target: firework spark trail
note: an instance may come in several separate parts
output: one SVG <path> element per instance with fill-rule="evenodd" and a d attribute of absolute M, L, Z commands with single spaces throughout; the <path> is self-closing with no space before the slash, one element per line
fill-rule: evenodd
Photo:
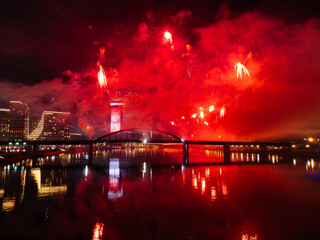
<path fill-rule="evenodd" d="M 214 105 L 211 105 L 209 108 L 209 112 L 215 111 L 214 110 Z"/>
<path fill-rule="evenodd" d="M 164 38 L 170 41 L 171 45 L 172 43 L 172 34 L 170 32 L 166 31 L 164 34 Z"/>
<path fill-rule="evenodd" d="M 100 70 L 99 71 L 97 75 L 98 77 L 98 81 L 101 89 L 102 88 L 103 88 L 107 86 L 107 81 L 104 69 L 103 69 L 102 65 L 99 65 Z"/>
<path fill-rule="evenodd" d="M 173 39 L 172 38 L 172 34 L 170 32 L 166 31 L 164 33 L 164 38 L 169 41 L 170 41 L 171 45 L 171 50 L 174 50 Z"/>
<path fill-rule="evenodd" d="M 242 73 L 243 73 L 249 77 L 250 77 L 249 71 L 247 69 L 244 65 L 239 62 L 234 66 L 234 68 L 237 72 L 237 78 L 239 78 L 239 76 L 242 80 Z"/>
<path fill-rule="evenodd" d="M 223 118 L 225 114 L 225 107 L 222 107 L 220 111 L 220 118 Z"/>

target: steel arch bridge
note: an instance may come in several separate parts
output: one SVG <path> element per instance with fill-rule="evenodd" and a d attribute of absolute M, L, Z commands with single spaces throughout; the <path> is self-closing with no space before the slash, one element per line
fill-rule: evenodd
<path fill-rule="evenodd" d="M 147 129 L 131 128 L 133 129 L 128 129 L 122 130 L 115 132 L 110 133 L 93 140 L 94 143 L 101 142 L 133 142 L 154 143 L 159 143 L 163 142 L 168 143 L 172 142 L 173 143 L 183 143 L 183 139 L 177 136 L 167 132 L 156 129 Z"/>

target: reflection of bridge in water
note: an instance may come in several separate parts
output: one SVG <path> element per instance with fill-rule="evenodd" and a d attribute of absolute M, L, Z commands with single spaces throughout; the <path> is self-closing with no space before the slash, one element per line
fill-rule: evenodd
<path fill-rule="evenodd" d="M 106 144 L 140 143 L 148 145 L 153 144 L 178 144 L 182 146 L 183 152 L 183 164 L 188 165 L 189 163 L 189 150 L 192 145 L 215 146 L 223 147 L 224 159 L 224 163 L 230 163 L 230 147 L 237 147 L 254 146 L 256 150 L 262 153 L 266 153 L 269 147 L 275 147 L 287 149 L 291 149 L 291 143 L 267 142 L 252 142 L 220 141 L 203 141 L 185 140 L 175 135 L 160 130 L 152 129 L 147 130 L 143 129 L 128 129 L 110 133 L 96 139 L 92 140 L 59 141 L 25 141 L 23 144 L 27 146 L 33 145 L 33 153 L 36 154 L 39 150 L 39 146 L 52 145 L 87 145 L 89 154 L 89 165 L 93 165 L 93 153 L 95 146 L 105 143 Z M 0 145 L 8 145 L 10 142 L 2 142 Z M 10 144 L 14 146 L 14 143 Z"/>

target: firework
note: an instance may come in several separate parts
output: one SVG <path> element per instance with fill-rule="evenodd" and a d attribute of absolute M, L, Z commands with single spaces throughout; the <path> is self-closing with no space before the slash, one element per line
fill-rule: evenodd
<path fill-rule="evenodd" d="M 98 81 L 101 89 L 102 88 L 107 86 L 107 81 L 104 69 L 103 69 L 102 65 L 99 65 L 100 69 L 97 75 L 98 75 Z"/>
<path fill-rule="evenodd" d="M 164 34 L 164 38 L 170 41 L 171 45 L 173 41 L 172 40 L 172 34 L 170 32 L 166 31 Z"/>
<path fill-rule="evenodd" d="M 220 111 L 220 117 L 223 118 L 225 114 L 225 107 L 222 107 Z"/>
<path fill-rule="evenodd" d="M 209 108 L 209 112 L 215 111 L 214 110 L 214 105 L 211 105 Z"/>
<path fill-rule="evenodd" d="M 204 119 L 202 118 L 204 118 L 204 115 L 203 111 L 200 111 L 200 118 Z"/>
<path fill-rule="evenodd" d="M 194 114 L 190 117 L 192 118 L 196 118 L 197 116 L 197 114 Z"/>
<path fill-rule="evenodd" d="M 191 45 L 190 44 L 186 44 L 186 49 L 189 53 L 191 50 Z"/>
<path fill-rule="evenodd" d="M 171 45 L 171 49 L 173 52 L 174 48 L 173 42 L 172 35 L 170 32 L 166 31 L 165 33 L 164 31 L 164 38 L 169 41 L 170 41 Z"/>
<path fill-rule="evenodd" d="M 239 78 L 239 76 L 242 80 L 242 73 L 243 73 L 249 77 L 250 77 L 249 71 L 247 69 L 244 65 L 239 62 L 234 66 L 234 68 L 237 72 L 237 78 Z"/>

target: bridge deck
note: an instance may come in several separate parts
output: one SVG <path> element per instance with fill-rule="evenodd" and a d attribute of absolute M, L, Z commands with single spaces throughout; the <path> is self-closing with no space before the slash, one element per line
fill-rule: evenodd
<path fill-rule="evenodd" d="M 193 145 L 213 145 L 248 146 L 252 146 L 250 145 L 257 146 L 287 146 L 287 147 L 292 145 L 292 143 L 284 142 L 246 142 L 224 141 L 196 141 L 192 140 L 178 141 L 171 141 L 154 140 L 146 142 L 149 144 L 155 143 L 153 144 L 160 143 L 173 143 Z M 103 140 L 98 141 L 96 140 L 77 140 L 73 141 L 25 141 L 19 142 L 19 145 L 14 144 L 17 142 L 12 141 L 0 142 L 0 145 L 4 146 L 8 146 L 8 145 L 12 146 L 31 145 L 87 145 L 99 143 L 122 143 L 129 142 L 142 143 L 142 141 L 134 140 L 109 140 L 111 141 Z"/>

